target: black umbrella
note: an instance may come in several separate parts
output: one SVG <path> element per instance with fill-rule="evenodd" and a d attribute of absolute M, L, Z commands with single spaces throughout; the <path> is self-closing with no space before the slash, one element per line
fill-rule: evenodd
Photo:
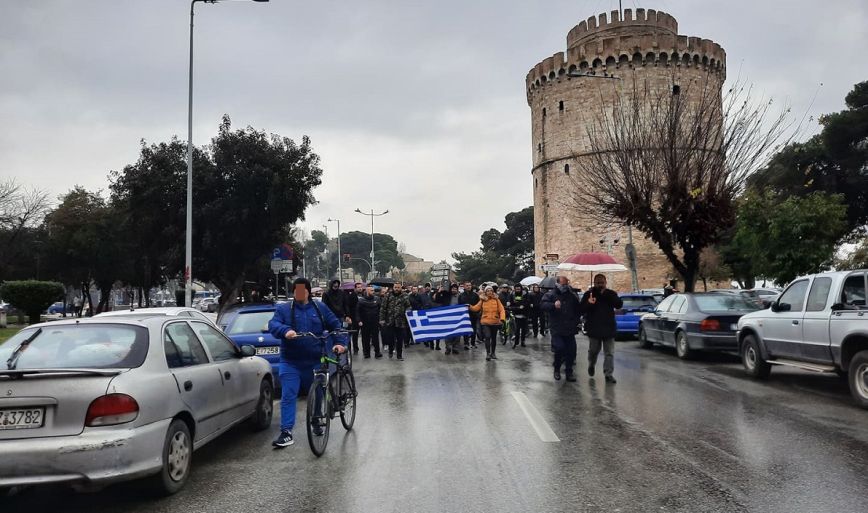
<path fill-rule="evenodd" d="M 370 281 L 368 285 L 374 286 L 378 286 L 390 288 L 397 282 L 394 279 L 386 277 L 379 277 Z"/>
<path fill-rule="evenodd" d="M 540 288 L 545 289 L 553 289 L 557 287 L 557 276 L 547 276 L 538 284 Z"/>

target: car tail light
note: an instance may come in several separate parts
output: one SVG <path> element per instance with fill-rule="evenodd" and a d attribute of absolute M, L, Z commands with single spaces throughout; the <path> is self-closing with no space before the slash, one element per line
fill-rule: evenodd
<path fill-rule="evenodd" d="M 128 395 L 124 394 L 108 394 L 94 400 L 89 406 L 86 417 L 85 425 L 89 427 L 113 425 L 129 422 L 137 418 L 139 411 L 139 406 L 135 399 Z"/>
<path fill-rule="evenodd" d="M 716 331 L 720 330 L 720 321 L 713 319 L 703 319 L 700 324 L 700 331 Z"/>

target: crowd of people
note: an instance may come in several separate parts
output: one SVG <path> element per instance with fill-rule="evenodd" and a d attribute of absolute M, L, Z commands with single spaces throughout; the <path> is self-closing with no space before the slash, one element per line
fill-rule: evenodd
<path fill-rule="evenodd" d="M 434 290 L 430 283 L 409 286 L 407 291 L 400 282 L 387 288 L 355 283 L 352 290 L 342 290 L 339 280 L 333 280 L 319 302 L 311 296 L 311 283 L 302 277 L 294 280 L 293 302 L 280 304 L 269 324 L 269 331 L 281 341 L 280 379 L 283 391 L 281 406 L 281 431 L 273 443 L 274 447 L 285 447 L 293 443 L 292 431 L 295 420 L 295 403 L 299 389 L 305 389 L 320 356 L 316 340 L 303 334 L 338 330 L 342 327 L 353 331 L 348 341 L 335 340 L 332 350 L 337 354 L 350 351 L 357 355 L 361 349 L 364 358 L 382 358 L 387 350 L 389 358 L 404 361 L 404 349 L 414 344 L 406 312 L 444 306 L 467 305 L 472 328 L 469 334 L 424 342 L 424 348 L 452 355 L 474 350 L 482 343 L 486 351 L 486 361 L 497 360 L 497 346 L 511 343 L 512 348 L 525 347 L 527 338 L 545 336 L 550 329 L 555 380 L 560 380 L 562 367 L 567 381 L 577 381 L 574 370 L 577 354 L 576 337 L 582 323 L 590 341 L 588 356 L 588 374 L 593 377 L 600 350 L 605 354 L 603 370 L 606 382 L 615 384 L 613 354 L 616 329 L 615 311 L 623 306 L 619 295 L 606 287 L 606 275 L 594 276 L 594 285 L 580 296 L 565 276 L 558 277 L 556 288 L 544 292 L 536 284 L 527 289 L 521 285 L 501 286 L 491 283 L 476 286 L 471 282 L 444 284 Z"/>

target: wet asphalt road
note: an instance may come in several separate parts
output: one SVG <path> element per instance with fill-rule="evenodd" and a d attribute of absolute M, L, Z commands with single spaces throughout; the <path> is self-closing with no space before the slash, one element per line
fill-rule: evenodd
<path fill-rule="evenodd" d="M 326 455 L 317 460 L 307 446 L 301 401 L 294 447 L 274 451 L 269 444 L 276 430 L 253 434 L 245 427 L 236 428 L 195 454 L 193 475 L 186 488 L 174 497 L 153 500 L 135 485 L 118 485 L 96 493 L 78 494 L 58 489 L 33 490 L 0 503 L 1 512 L 315 512 L 752 511 L 868 512 L 868 413 L 851 405 L 846 383 L 835 376 L 775 368 L 768 383 L 747 379 L 736 356 L 708 355 L 686 363 L 666 349 L 642 350 L 632 341 L 617 342 L 615 386 L 603 383 L 601 355 L 596 378 L 588 378 L 584 365 L 587 341 L 579 336 L 579 382 L 553 381 L 548 339 L 529 339 L 528 348 L 499 347 L 498 362 L 485 363 L 483 348 L 449 357 L 418 345 L 405 350 L 406 361 L 358 359 L 354 368 L 360 393 L 355 429 L 348 433 L 335 421 Z M 519 403 L 525 399 L 541 417 L 540 432 L 560 440 L 544 443 Z"/>

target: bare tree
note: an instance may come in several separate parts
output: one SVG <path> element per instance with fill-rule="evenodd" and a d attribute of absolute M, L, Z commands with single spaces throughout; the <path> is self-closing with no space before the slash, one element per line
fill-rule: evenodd
<path fill-rule="evenodd" d="M 685 282 L 685 290 L 693 292 L 703 250 L 718 241 L 722 233 L 735 219 L 735 198 L 742 192 L 747 177 L 765 164 L 777 149 L 791 140 L 799 130 L 786 107 L 774 114 L 771 101 L 755 99 L 751 88 L 739 82 L 721 94 L 721 77 L 709 73 L 704 79 L 685 83 L 673 74 L 672 85 L 634 81 L 629 85 L 615 84 L 614 101 L 606 102 L 587 131 L 590 141 L 590 152 L 574 155 L 584 171 L 572 176 L 576 193 L 568 200 L 574 216 L 600 224 L 626 224 L 635 227 L 656 243 Z"/>
<path fill-rule="evenodd" d="M 22 251 L 20 240 L 28 230 L 34 230 L 41 224 L 50 207 L 48 193 L 34 188 L 24 188 L 13 179 L 0 182 L 0 278 L 1 280 L 10 261 Z"/>

